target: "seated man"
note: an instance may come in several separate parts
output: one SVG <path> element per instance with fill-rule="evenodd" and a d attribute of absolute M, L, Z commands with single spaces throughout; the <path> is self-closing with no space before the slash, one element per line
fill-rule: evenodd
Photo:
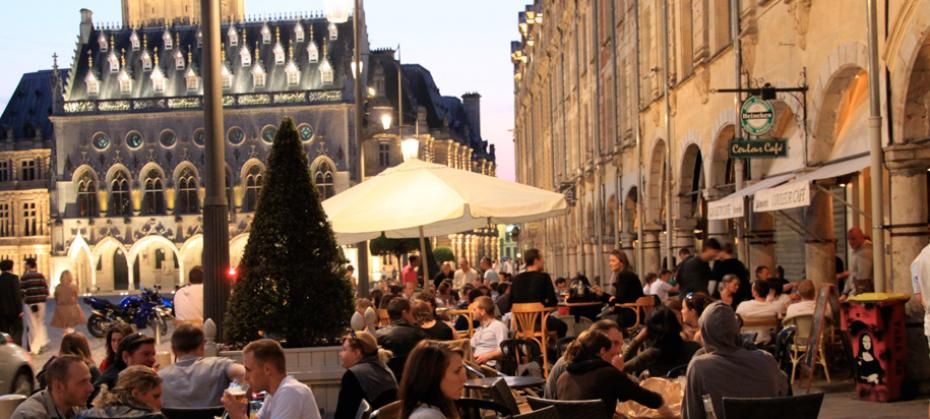
<path fill-rule="evenodd" d="M 37 392 L 20 404 L 12 414 L 11 419 L 62 419 L 74 417 L 77 411 L 86 407 L 88 400 L 94 389 L 90 379 L 91 375 L 90 370 L 82 358 L 72 355 L 60 355 L 47 364 L 46 372 L 47 388 Z"/>
<path fill-rule="evenodd" d="M 705 309 L 699 320 L 706 352 L 693 358 L 689 364 L 682 408 L 682 417 L 688 419 L 702 419 L 706 418 L 703 400 L 704 395 L 711 395 L 714 411 L 719 417 L 723 412 L 722 397 L 775 397 L 787 395 L 787 381 L 786 374 L 780 371 L 777 361 L 768 353 L 761 350 L 747 350 L 739 346 L 739 326 L 733 311 L 728 305 L 716 301 Z"/>
<path fill-rule="evenodd" d="M 243 349 L 244 363 L 246 372 L 245 379 L 253 392 L 269 392 L 256 416 L 260 419 L 276 419 L 280 418 L 297 419 L 320 419 L 321 417 L 313 392 L 309 387 L 287 374 L 285 354 L 279 343 L 269 339 L 260 339 L 249 344 Z M 239 400 L 225 392 L 222 401 L 230 419 L 245 419 L 249 418 L 247 402 Z"/>
<path fill-rule="evenodd" d="M 773 319 L 777 318 L 780 311 L 778 305 L 766 301 L 766 297 L 769 293 L 768 284 L 762 280 L 756 280 L 752 286 L 752 292 L 753 300 L 746 301 L 741 303 L 736 310 L 736 314 L 740 315 L 744 322 L 748 320 Z M 755 341 L 756 345 L 763 345 L 771 342 L 771 328 L 764 326 L 743 326 L 742 332 L 747 333 L 756 332 L 757 334 Z"/>
<path fill-rule="evenodd" d="M 495 306 L 493 300 L 487 296 L 481 296 L 476 299 L 472 309 L 472 314 L 475 320 L 479 321 L 479 327 L 475 329 L 473 336 L 471 338 L 471 344 L 476 363 L 493 366 L 497 365 L 495 360 L 504 355 L 499 345 L 508 337 L 509 331 L 506 325 L 501 321 L 496 319 L 494 315 Z"/>
<path fill-rule="evenodd" d="M 95 391 L 95 398 L 102 385 L 106 385 L 108 389 L 113 389 L 115 385 L 120 372 L 129 366 L 142 365 L 151 368 L 155 367 L 155 357 L 156 353 L 155 344 L 155 339 L 140 333 L 134 333 L 123 338 L 118 345 L 114 362 L 110 365 L 101 374 L 94 383 Z"/>
<path fill-rule="evenodd" d="M 802 300 L 788 305 L 785 317 L 783 322 L 795 317 L 802 316 L 812 316 L 816 308 L 816 290 L 812 280 L 802 280 L 797 285 L 797 289 L 801 299 Z M 831 310 L 827 309 L 824 314 L 828 317 L 832 316 Z"/>
<path fill-rule="evenodd" d="M 402 297 L 395 297 L 388 305 L 388 314 L 392 324 L 377 331 L 376 335 L 379 346 L 392 352 L 393 356 L 387 363 L 396 377 L 400 381 L 406 359 L 411 350 L 421 341 L 426 338 L 425 332 L 416 325 L 412 312 L 410 300 Z"/>
<path fill-rule="evenodd" d="M 223 392 L 233 380 L 240 381 L 244 378 L 245 370 L 243 366 L 227 358 L 219 357 L 204 357 L 205 336 L 201 327 L 184 323 L 174 331 L 171 340 L 172 349 L 176 362 L 160 370 L 159 375 L 163 380 L 162 405 L 168 408 L 204 408 L 220 406 Z"/>

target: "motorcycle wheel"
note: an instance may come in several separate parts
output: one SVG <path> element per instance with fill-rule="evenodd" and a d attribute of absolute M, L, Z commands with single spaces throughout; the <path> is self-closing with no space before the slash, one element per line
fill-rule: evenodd
<path fill-rule="evenodd" d="M 88 318 L 87 325 L 88 330 L 91 335 L 97 338 L 102 338 L 105 336 L 110 324 L 106 319 L 100 316 L 93 314 Z"/>

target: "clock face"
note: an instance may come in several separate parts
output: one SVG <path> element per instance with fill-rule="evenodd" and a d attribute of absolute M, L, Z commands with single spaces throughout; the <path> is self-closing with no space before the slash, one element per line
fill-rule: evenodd
<path fill-rule="evenodd" d="M 298 127 L 298 132 L 302 141 L 308 141 L 312 139 L 314 132 L 312 127 L 308 124 L 304 123 Z"/>
<path fill-rule="evenodd" d="M 195 144 L 199 146 L 204 146 L 206 141 L 205 130 L 203 129 L 199 129 L 195 131 L 193 139 Z"/>
<path fill-rule="evenodd" d="M 177 138 L 174 132 L 169 130 L 162 133 L 160 137 L 160 143 L 165 147 L 172 147 L 177 143 Z"/>
<path fill-rule="evenodd" d="M 228 139 L 232 144 L 236 145 L 240 144 L 244 141 L 245 137 L 244 133 L 241 128 L 235 127 L 229 130 Z"/>
<path fill-rule="evenodd" d="M 143 140 L 142 135 L 136 131 L 132 131 L 127 135 L 126 140 L 127 145 L 132 149 L 137 149 L 142 146 Z"/>
<path fill-rule="evenodd" d="M 274 126 L 266 126 L 262 131 L 261 135 L 263 140 L 267 143 L 273 143 L 277 130 Z"/>
<path fill-rule="evenodd" d="M 107 134 L 103 133 L 97 133 L 93 138 L 93 146 L 98 150 L 104 150 L 108 148 L 111 142 L 110 138 Z"/>

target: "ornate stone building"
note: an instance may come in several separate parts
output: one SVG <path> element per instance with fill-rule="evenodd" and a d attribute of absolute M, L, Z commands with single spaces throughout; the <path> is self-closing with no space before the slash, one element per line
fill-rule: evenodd
<path fill-rule="evenodd" d="M 158 284 L 167 289 L 186 282 L 188 269 L 200 263 L 202 250 L 201 215 L 205 134 L 203 127 L 201 61 L 202 35 L 196 17 L 142 8 L 139 15 L 123 15 L 127 24 L 94 24 L 91 11 L 82 9 L 76 53 L 68 71 L 51 70 L 25 75 L 0 121 L 5 140 L 0 141 L 0 257 L 38 256 L 54 286 L 64 269 L 72 271 L 82 292 L 125 291 Z M 294 118 L 307 155 L 311 176 L 322 198 L 333 196 L 359 180 L 359 168 L 353 164 L 360 149 L 353 129 L 352 22 L 332 25 L 320 13 L 287 15 L 274 20 L 252 18 L 234 19 L 222 25 L 222 82 L 224 91 L 227 195 L 230 203 L 229 219 L 231 262 L 239 263 L 262 184 L 265 161 L 282 117 Z M 369 51 L 363 15 L 361 18 L 362 78 L 366 87 L 363 149 L 367 177 L 401 162 L 400 139 L 417 135 L 421 142 L 421 157 L 466 170 L 494 174 L 494 148 L 480 137 L 477 94 L 461 98 L 441 96 L 428 71 L 419 65 L 399 65 L 391 50 Z M 479 231 L 461 235 L 474 254 L 490 254 L 497 245 L 484 240 L 488 233 Z M 398 71 L 403 89 L 403 108 L 393 127 L 385 127 L 381 115 L 397 113 Z M 160 3 L 183 7 L 187 2 L 142 2 L 126 0 L 123 9 Z M 345 252 L 353 263 L 357 253 L 350 246 Z M 372 258 L 371 270 L 377 273 L 378 259 Z M 451 244 L 457 238 L 435 238 Z"/>
<path fill-rule="evenodd" d="M 868 128 L 869 106 L 866 4 L 849 7 L 843 1 L 742 0 L 738 11 L 741 48 L 733 48 L 729 0 L 538 0 L 519 15 L 520 40 L 512 44 L 515 84 L 515 135 L 518 181 L 573 194 L 577 201 L 569 215 L 524 227 L 520 247 L 540 246 L 548 256 L 550 271 L 562 275 L 583 271 L 590 276 L 607 274 L 605 253 L 616 247 L 628 252 L 641 272 L 655 271 L 681 247 L 697 247 L 708 236 L 739 245 L 749 265 L 784 266 L 788 279 L 810 278 L 818 283 L 834 283 L 835 256 L 847 261 L 846 229 L 858 225 L 868 233 L 871 218 Z M 879 4 L 880 82 L 884 160 L 885 250 L 889 289 L 910 293 L 909 264 L 928 239 L 928 168 L 930 164 L 930 0 L 892 1 Z M 737 95 L 716 90 L 764 86 L 765 82 L 780 88 L 801 88 L 796 92 L 778 92 L 774 100 L 774 123 L 770 136 L 787 140 L 787 157 L 743 160 L 729 158 L 729 141 L 748 136 L 738 127 Z M 787 189 L 802 191 L 810 200 L 784 209 L 765 210 L 766 197 Z"/>

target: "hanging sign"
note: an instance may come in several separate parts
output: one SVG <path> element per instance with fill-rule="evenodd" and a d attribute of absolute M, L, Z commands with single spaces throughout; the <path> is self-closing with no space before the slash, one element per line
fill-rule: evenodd
<path fill-rule="evenodd" d="M 565 197 L 566 201 L 570 206 L 574 206 L 576 201 L 576 195 L 575 182 L 561 182 L 559 186 L 559 190 Z"/>
<path fill-rule="evenodd" d="M 754 196 L 753 208 L 754 212 L 761 212 L 781 210 L 802 207 L 810 206 L 810 183 L 806 181 L 790 182 L 784 185 L 756 192 Z"/>
<path fill-rule="evenodd" d="M 708 203 L 707 207 L 708 211 L 707 218 L 709 220 L 724 220 L 743 217 L 744 205 L 744 197 L 740 196 L 736 197 L 725 198 L 714 201 Z"/>
<path fill-rule="evenodd" d="M 751 140 L 737 139 L 730 142 L 728 150 L 730 158 L 774 158 L 787 156 L 787 139 L 781 139 Z"/>
<path fill-rule="evenodd" d="M 752 135 L 759 136 L 767 133 L 772 127 L 774 123 L 774 109 L 770 102 L 762 99 L 757 96 L 751 96 L 744 101 L 740 110 L 740 123 L 744 131 Z"/>

